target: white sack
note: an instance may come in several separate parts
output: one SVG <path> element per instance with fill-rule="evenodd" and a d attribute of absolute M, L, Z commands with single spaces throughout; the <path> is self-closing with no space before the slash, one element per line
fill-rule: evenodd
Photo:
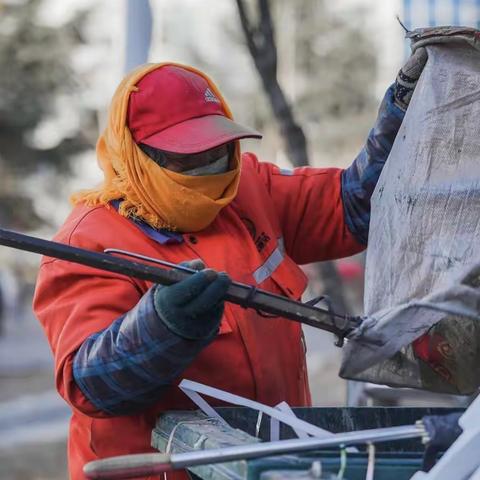
<path fill-rule="evenodd" d="M 429 57 L 373 196 L 366 269 L 365 312 L 369 317 L 362 328 L 353 334 L 345 348 L 341 376 L 348 378 L 397 386 L 414 387 L 452 393 L 470 393 L 480 386 L 480 296 L 478 277 L 480 258 L 480 54 L 477 31 L 468 30 L 466 35 L 452 35 L 452 30 L 421 30 L 414 40 L 414 46 L 426 45 Z M 433 345 L 438 349 L 439 363 L 434 369 L 415 357 L 410 343 L 426 331 L 445 340 L 443 345 Z"/>

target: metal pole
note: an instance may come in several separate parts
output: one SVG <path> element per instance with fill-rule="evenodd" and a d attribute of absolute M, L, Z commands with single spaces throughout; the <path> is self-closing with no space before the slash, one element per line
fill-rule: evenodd
<path fill-rule="evenodd" d="M 149 0 L 127 0 L 126 11 L 126 40 L 125 63 L 125 71 L 127 72 L 140 65 L 147 62 L 150 48 L 152 28 L 152 15 Z"/>
<path fill-rule="evenodd" d="M 0 244 L 10 247 L 61 259 L 120 274 L 165 285 L 171 285 L 188 277 L 192 274 L 176 268 L 170 270 L 124 259 L 109 254 L 96 252 L 21 234 L 0 228 Z M 360 317 L 351 317 L 332 312 L 259 289 L 255 287 L 237 282 L 232 282 L 226 294 L 226 300 L 246 308 L 253 308 L 259 311 L 282 317 L 328 331 L 342 338 L 354 329 L 359 326 L 362 320 Z"/>
<path fill-rule="evenodd" d="M 316 450 L 331 447 L 417 438 L 425 435 L 424 426 L 420 423 L 413 425 L 340 433 L 328 438 L 316 438 L 285 440 L 274 442 L 248 444 L 216 449 L 196 451 L 176 454 L 155 453 L 119 456 L 91 462 L 84 465 L 84 472 L 88 479 L 97 480 L 115 480 L 158 475 L 165 472 L 202 465 L 269 456 Z"/>
<path fill-rule="evenodd" d="M 436 0 L 428 0 L 428 10 L 429 26 L 432 27 L 437 26 L 436 15 Z"/>

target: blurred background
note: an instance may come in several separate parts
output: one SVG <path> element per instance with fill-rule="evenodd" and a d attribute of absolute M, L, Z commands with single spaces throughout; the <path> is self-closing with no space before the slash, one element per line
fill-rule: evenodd
<path fill-rule="evenodd" d="M 287 168 L 300 164 L 347 167 L 360 149 L 371 126 L 385 89 L 392 83 L 409 50 L 397 14 L 407 29 L 438 25 L 480 26 L 480 0 L 339 0 L 333 3 L 321 0 L 121 0 L 0 0 L 0 226 L 50 238 L 69 212 L 68 196 L 74 191 L 101 181 L 94 148 L 112 93 L 126 71 L 146 61 L 176 61 L 193 65 L 211 75 L 227 98 L 238 121 L 264 132 L 263 142 L 244 141 L 242 149 L 254 151 L 262 159 Z M 0 248 L 0 479 L 67 479 L 65 447 L 69 410 L 54 390 L 51 353 L 42 332 L 31 312 L 31 302 L 39 258 L 31 254 Z M 305 328 L 312 391 L 315 405 L 333 405 L 413 402 L 442 403 L 456 400 L 442 397 L 425 399 L 350 385 L 337 377 L 340 350 L 333 346 L 333 337 Z M 361 315 L 363 288 L 363 256 L 304 267 L 311 281 L 305 299 L 327 292 L 338 310 Z M 263 68 L 265 58 L 276 61 L 276 71 Z M 281 92 L 281 103 L 269 96 L 273 88 Z M 290 138 L 283 132 L 293 124 L 295 136 Z M 284 117 L 281 106 L 287 106 L 292 116 Z"/>

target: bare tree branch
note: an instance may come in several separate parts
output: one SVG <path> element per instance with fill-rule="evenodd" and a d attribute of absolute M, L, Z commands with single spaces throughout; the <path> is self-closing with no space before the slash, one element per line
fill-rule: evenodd
<path fill-rule="evenodd" d="M 263 46 L 267 53 L 269 62 L 271 63 L 270 67 L 276 76 L 277 70 L 277 49 L 275 39 L 273 22 L 270 11 L 268 0 L 259 0 L 260 20 L 260 30 L 262 33 Z"/>
<path fill-rule="evenodd" d="M 242 27 L 251 56 L 259 73 L 275 117 L 278 122 L 281 134 L 285 143 L 288 156 L 295 167 L 308 165 L 307 142 L 303 131 L 296 122 L 291 108 L 277 79 L 277 50 L 274 38 L 274 28 L 268 0 L 257 0 L 260 13 L 260 20 L 258 25 L 253 27 L 248 17 L 245 0 L 236 0 Z"/>
<path fill-rule="evenodd" d="M 280 131 L 286 146 L 287 153 L 290 160 L 295 167 L 305 166 L 309 165 L 307 141 L 302 129 L 296 122 L 291 108 L 278 81 L 277 74 L 277 50 L 274 32 L 274 26 L 268 0 L 256 0 L 260 16 L 259 24 L 254 26 L 249 19 L 245 0 L 236 0 L 241 24 L 248 48 L 261 79 L 267 96 L 275 117 L 279 125 Z M 337 272 L 335 264 L 331 262 L 322 262 L 318 264 L 318 269 L 324 285 L 325 291 L 332 300 L 334 305 L 345 312 L 348 310 L 343 293 L 342 284 Z"/>

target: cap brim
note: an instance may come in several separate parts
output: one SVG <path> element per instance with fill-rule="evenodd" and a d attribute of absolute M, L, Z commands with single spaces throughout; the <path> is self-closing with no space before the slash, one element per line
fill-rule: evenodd
<path fill-rule="evenodd" d="M 224 116 L 220 115 L 209 115 L 190 119 L 163 130 L 144 139 L 140 142 L 152 147 L 169 152 L 182 154 L 195 153 L 199 153 L 229 142 L 245 138 L 262 138 L 261 134 L 254 130 L 236 123 Z"/>

